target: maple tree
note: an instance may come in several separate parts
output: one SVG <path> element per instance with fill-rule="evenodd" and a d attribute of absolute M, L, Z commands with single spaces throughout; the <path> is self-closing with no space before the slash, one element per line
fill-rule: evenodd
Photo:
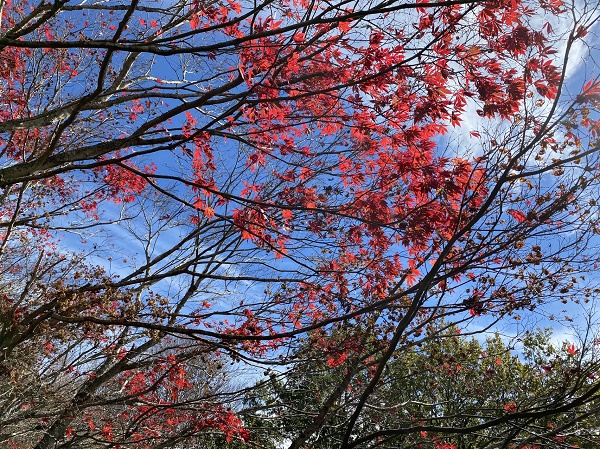
<path fill-rule="evenodd" d="M 10 447 L 170 447 L 201 442 L 216 435 L 226 444 L 244 443 L 253 437 L 238 412 L 248 385 L 219 388 L 199 380 L 224 371 L 223 365 L 287 368 L 308 339 L 325 365 L 343 374 L 314 417 L 290 444 L 293 449 L 305 446 L 331 415 L 347 386 L 359 388 L 340 440 L 340 448 L 366 447 L 406 429 L 358 430 L 387 367 L 403 352 L 438 335 L 440 319 L 465 328 L 531 316 L 554 318 L 561 303 L 584 304 L 598 292 L 588 272 L 595 270 L 598 203 L 598 109 L 600 82 L 593 74 L 566 84 L 574 55 L 595 52 L 588 39 L 598 18 L 597 5 L 556 0 L 372 2 L 268 1 L 259 4 L 229 0 L 90 2 L 7 0 L 1 4 L 0 113 L 0 272 L 0 381 L 5 387 L 0 441 Z M 544 416 L 566 412 L 594 400 L 599 384 L 584 384 L 560 404 L 545 404 Z M 518 421 L 528 411 L 506 406 L 501 424 Z M 429 446 L 453 444 L 430 438 Z"/>

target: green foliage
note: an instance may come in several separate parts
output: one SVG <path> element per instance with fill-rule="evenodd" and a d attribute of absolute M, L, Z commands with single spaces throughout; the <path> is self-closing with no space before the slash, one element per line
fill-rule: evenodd
<path fill-rule="evenodd" d="M 355 426 L 355 436 L 359 442 L 361 435 L 379 434 L 376 443 L 363 447 L 404 447 L 476 449 L 502 447 L 565 447 L 596 448 L 600 441 L 597 434 L 600 421 L 594 412 L 600 405 L 597 399 L 572 409 L 561 411 L 563 405 L 594 392 L 593 371 L 597 367 L 591 356 L 583 357 L 573 345 L 553 346 L 548 330 L 529 333 L 520 341 L 508 344 L 497 334 L 489 336 L 484 342 L 462 336 L 454 327 L 440 337 L 425 339 L 421 343 L 399 350 L 387 366 L 378 386 L 366 405 L 364 414 Z M 333 369 L 307 356 L 283 377 L 272 376 L 261 384 L 260 394 L 249 399 L 254 439 L 267 443 L 265 447 L 278 447 L 295 438 L 311 423 L 347 372 L 352 369 L 351 362 Z M 312 449 L 338 448 L 362 384 L 369 381 L 370 366 L 375 359 L 361 365 L 361 371 L 329 410 L 326 421 L 306 445 Z"/>

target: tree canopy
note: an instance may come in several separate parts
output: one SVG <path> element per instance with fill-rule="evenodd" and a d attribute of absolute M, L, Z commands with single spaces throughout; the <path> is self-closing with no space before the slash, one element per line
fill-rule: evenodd
<path fill-rule="evenodd" d="M 260 426 L 281 435 L 277 416 L 255 413 L 267 385 L 287 389 L 301 370 L 314 369 L 324 386 L 315 402 L 298 395 L 293 430 L 278 443 L 296 449 L 321 445 L 326 431 L 340 449 L 408 443 L 447 449 L 481 441 L 489 447 L 511 447 L 511 437 L 528 445 L 585 445 L 595 437 L 575 430 L 596 410 L 600 384 L 596 379 L 593 301 L 600 290 L 594 275 L 598 262 L 599 130 L 600 80 L 594 62 L 598 4 L 577 0 L 321 1 L 151 0 L 139 1 L 0 0 L 0 410 L 0 444 L 15 449 L 262 446 Z M 511 371 L 506 383 L 488 390 L 501 376 L 481 380 L 489 366 L 478 344 L 452 336 L 502 329 L 516 340 L 553 320 L 573 326 L 572 346 L 559 347 L 534 376 L 531 355 L 511 355 L 498 339 L 485 343 Z M 534 394 L 518 390 L 522 378 L 532 383 Z"/>
<path fill-rule="evenodd" d="M 503 447 L 533 448 L 552 447 L 596 448 L 600 442 L 598 432 L 598 399 L 592 400 L 583 406 L 557 413 L 547 413 L 553 406 L 573 394 L 585 394 L 593 387 L 598 366 L 597 351 L 582 358 L 575 345 L 565 343 L 560 347 L 551 345 L 548 331 L 528 332 L 521 341 L 506 344 L 498 334 L 489 336 L 483 344 L 450 328 L 417 346 L 406 348 L 389 361 L 378 387 L 371 395 L 355 431 L 357 436 L 376 434 L 378 447 L 410 448 L 421 447 L 476 449 Z M 281 378 L 274 376 L 253 390 L 247 401 L 245 421 L 254 427 L 253 432 L 265 447 L 282 447 L 286 441 L 293 440 L 306 427 L 343 376 L 342 372 L 329 368 L 311 348 L 307 346 L 290 372 Z M 368 373 L 354 377 L 335 405 L 335 413 L 330 414 L 321 427 L 307 442 L 309 448 L 336 448 L 340 446 L 345 428 L 363 383 L 368 381 Z"/>

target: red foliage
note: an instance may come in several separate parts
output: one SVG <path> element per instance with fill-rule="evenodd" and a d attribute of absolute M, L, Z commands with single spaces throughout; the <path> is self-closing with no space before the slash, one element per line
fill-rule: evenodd
<path fill-rule="evenodd" d="M 322 354 L 321 366 L 339 370 L 360 355 L 368 342 L 380 352 L 426 337 L 429 322 L 459 316 L 474 320 L 485 314 L 510 315 L 514 310 L 535 307 L 531 298 L 518 298 L 505 285 L 543 276 L 522 272 L 492 288 L 498 274 L 541 264 L 541 246 L 520 257 L 529 231 L 545 236 L 567 225 L 553 216 L 569 217 L 589 207 L 570 207 L 597 162 L 581 168 L 582 178 L 561 176 L 565 160 L 541 157 L 547 151 L 557 158 L 569 150 L 568 164 L 580 164 L 578 151 L 600 134 L 600 123 L 590 111 L 600 100 L 600 82 L 592 78 L 558 120 L 537 117 L 535 108 L 558 99 L 564 75 L 554 57 L 552 26 L 529 18 L 535 14 L 560 14 L 566 10 L 561 0 L 493 0 L 465 4 L 392 2 L 353 10 L 323 1 L 282 0 L 267 4 L 226 0 L 184 2 L 177 12 L 160 4 L 114 8 L 55 2 L 57 7 L 20 0 L 2 3 L 3 46 L 0 52 L 0 184 L 2 188 L 0 261 L 6 283 L 24 287 L 0 308 L 17 344 L 40 335 L 40 355 L 59 364 L 58 353 L 72 341 L 84 341 L 95 356 L 80 364 L 67 363 L 60 369 L 97 392 L 104 381 L 123 395 L 121 421 L 142 423 L 124 439 L 139 447 L 152 438 L 175 441 L 184 423 L 198 433 L 216 428 L 229 440 L 249 438 L 242 420 L 223 403 L 195 400 L 194 411 L 179 404 L 194 387 L 186 363 L 175 355 L 136 351 L 133 343 L 153 348 L 168 335 L 181 334 L 236 362 L 289 364 L 297 334 L 305 334 Z M 53 240 L 66 229 L 93 241 L 88 257 L 113 270 L 110 276 L 101 269 L 80 270 L 80 261 L 67 266 Z M 118 422 L 95 418 L 88 409 L 79 420 L 59 413 L 66 438 L 77 438 L 82 431 L 118 445 Z M 134 240 L 120 239 L 112 256 L 98 239 L 112 232 L 116 224 Z M 474 107 L 486 126 L 460 133 Z M 511 129 L 503 139 L 486 138 L 496 124 Z M 454 362 L 435 365 L 453 376 L 462 368 Z M 543 173 L 557 179 L 536 185 L 529 179 Z M 586 37 L 587 25 L 573 29 L 570 40 Z M 108 367 L 85 373 L 84 366 L 100 366 L 104 360 Z M 515 414 L 516 404 L 506 403 L 503 410 Z M 441 440 L 433 442 L 440 449 L 454 448 Z M 579 351 L 571 344 L 565 350 L 574 357 Z M 582 160 L 593 161 L 591 149 Z"/>

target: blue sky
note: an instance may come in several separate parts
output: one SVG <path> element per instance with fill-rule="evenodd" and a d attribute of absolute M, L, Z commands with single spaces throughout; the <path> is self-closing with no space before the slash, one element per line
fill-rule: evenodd
<path fill-rule="evenodd" d="M 149 254 L 159 254 L 176 244 L 181 237 L 193 229 L 189 222 L 190 210 L 184 210 L 170 200 L 148 206 L 152 193 L 146 192 L 150 198 L 127 203 L 115 204 L 108 202 L 101 206 L 107 218 L 117 217 L 128 218 L 119 224 L 110 225 L 96 233 L 82 237 L 77 233 L 59 232 L 66 249 L 90 251 L 89 261 L 104 266 L 112 273 L 125 277 L 132 264 L 138 267 L 145 263 L 144 244 L 148 243 Z M 138 86 L 155 85 L 165 90 L 175 86 L 182 88 L 187 83 L 198 83 L 189 90 L 197 93 L 211 85 L 212 70 L 217 65 L 224 73 L 229 70 L 234 74 L 238 56 L 233 52 L 215 61 L 189 54 L 176 61 L 160 57 L 144 62 L 148 69 L 147 75 L 136 80 Z M 473 157 L 479 155 L 480 145 L 469 133 L 488 127 L 501 132 L 509 125 L 492 121 L 482 121 L 475 111 L 478 107 L 473 105 L 467 109 L 462 128 L 453 128 L 447 136 L 439 140 L 439 149 L 447 148 L 450 154 Z M 253 270 L 272 274 L 277 269 L 285 270 L 297 266 L 288 260 L 277 262 L 271 252 L 254 249 L 246 242 L 240 248 L 241 258 L 235 267 L 225 264 L 218 269 L 218 273 L 253 274 Z M 246 165 L 246 159 L 251 152 L 230 140 L 214 139 L 214 145 L 217 149 L 216 162 L 223 177 L 219 182 L 223 182 L 232 173 L 253 176 Z M 593 56 L 587 53 L 589 49 L 584 44 L 576 44 L 572 49 L 566 81 L 566 92 L 575 93 L 584 82 L 594 76 L 597 70 Z M 233 284 L 215 282 L 215 286 L 201 294 L 199 298 L 218 298 L 219 289 L 229 297 L 229 306 L 236 308 L 241 300 L 250 303 L 263 295 L 264 286 L 242 279 L 234 292 Z M 159 174 L 178 174 L 189 169 L 189 159 L 183 149 L 152 154 L 147 160 L 155 163 Z M 154 287 L 170 296 L 177 296 L 190 280 L 187 274 L 179 278 L 159 283 Z M 537 325 L 555 327 L 558 334 L 566 331 L 567 327 L 558 326 L 557 321 L 548 321 L 547 316 L 551 314 L 560 315 L 563 305 L 553 303 L 544 314 L 537 314 Z M 194 202 L 193 194 L 180 183 L 165 180 L 162 184 L 172 195 Z M 210 122 L 220 111 L 218 107 L 192 111 L 200 127 Z M 542 19 L 550 21 L 558 36 L 568 31 L 569 22 L 549 16 Z M 112 126 L 110 133 L 126 132 L 132 127 L 115 120 L 106 126 L 105 130 Z M 184 113 L 173 117 L 169 132 L 179 132 L 185 119 Z M 149 120 L 157 110 L 152 107 L 139 111 L 139 121 Z M 582 326 L 584 313 L 575 306 L 572 325 Z M 156 265 L 157 272 L 177 256 L 186 259 L 182 252 L 175 252 L 173 256 Z M 201 243 L 195 247 L 208 249 L 218 234 L 218 230 L 214 230 L 213 238 Z M 522 323 L 514 323 L 509 318 L 507 332 L 523 327 Z M 309 258 L 315 256 L 311 251 L 298 248 L 297 253 Z M 244 185 L 234 183 L 231 191 L 238 194 Z M 166 100 L 169 107 L 179 106 L 181 100 Z M 224 213 L 229 213 L 235 205 L 221 207 Z M 115 55 L 115 65 L 123 61 L 122 55 Z M 595 37 L 596 27 L 587 32 Z M 540 243 L 546 246 L 553 242 L 546 240 Z M 149 233 L 149 228 L 157 232 L 153 237 Z M 474 329 L 481 324 L 475 323 L 469 325 Z M 65 220 L 71 221 L 74 215 L 68 215 Z M 227 306 L 225 302 L 221 306 L 223 311 Z M 405 15 L 404 20 L 409 21 L 410 17 Z M 144 17 L 148 23 L 151 17 Z M 191 241 L 188 250 L 194 245 Z M 479 322 L 487 320 L 480 317 Z M 557 44 L 558 49 L 564 48 Z M 588 279 L 595 281 L 593 276 Z"/>

